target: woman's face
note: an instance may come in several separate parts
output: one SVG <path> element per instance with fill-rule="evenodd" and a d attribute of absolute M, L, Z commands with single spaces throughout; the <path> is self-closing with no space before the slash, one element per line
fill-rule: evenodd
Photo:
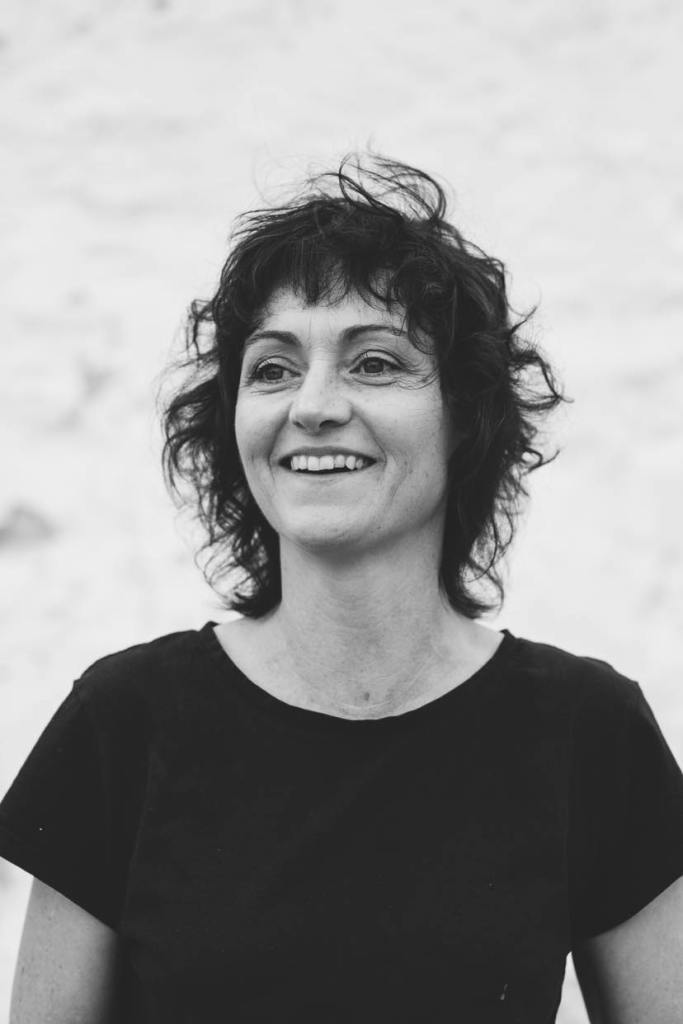
<path fill-rule="evenodd" d="M 332 554 L 371 551 L 419 531 L 443 531 L 448 457 L 453 448 L 450 422 L 442 399 L 434 355 L 418 351 L 405 333 L 402 311 L 390 312 L 352 293 L 335 303 L 309 306 L 289 289 L 275 291 L 259 327 L 245 343 L 235 417 L 236 439 L 248 486 L 262 513 L 283 541 Z M 365 468 L 339 473 L 293 470 L 287 457 L 306 449 L 322 456 L 328 448 L 374 460 Z"/>

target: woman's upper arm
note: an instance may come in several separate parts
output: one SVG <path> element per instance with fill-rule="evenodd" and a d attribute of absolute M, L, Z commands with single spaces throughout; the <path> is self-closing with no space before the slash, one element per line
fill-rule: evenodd
<path fill-rule="evenodd" d="M 49 886 L 34 878 L 31 890 L 20 945 L 12 992 L 9 1024 L 103 1024 L 111 1019 L 114 998 L 116 971 L 117 935 L 112 929 Z"/>
<path fill-rule="evenodd" d="M 683 878 L 679 878 L 633 917 L 606 932 L 583 941 L 573 949 L 574 964 L 591 1024 L 679 1024 L 683 1019 Z"/>

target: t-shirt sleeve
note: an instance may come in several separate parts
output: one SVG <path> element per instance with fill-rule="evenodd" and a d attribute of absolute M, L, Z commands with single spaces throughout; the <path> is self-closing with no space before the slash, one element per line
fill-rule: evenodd
<path fill-rule="evenodd" d="M 683 874 L 683 775 L 639 684 L 613 671 L 611 680 L 583 703 L 576 720 L 573 781 L 568 849 L 571 903 L 570 910 L 573 943 L 608 930 L 635 915 Z"/>
<path fill-rule="evenodd" d="M 118 897 L 110 840 L 110 800 L 105 785 L 99 738 L 91 711 L 75 684 L 42 732 L 0 804 L 0 855 L 53 888 L 111 927 L 116 926 Z"/>

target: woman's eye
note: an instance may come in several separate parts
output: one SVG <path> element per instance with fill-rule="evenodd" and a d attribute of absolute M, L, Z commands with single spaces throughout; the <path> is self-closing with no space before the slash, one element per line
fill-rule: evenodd
<path fill-rule="evenodd" d="M 282 378 L 268 376 L 267 378 L 264 375 L 266 371 L 274 370 L 277 371 L 287 369 L 279 364 L 268 361 L 261 363 L 251 370 L 248 376 L 248 381 L 262 381 L 275 383 L 279 382 Z"/>
<path fill-rule="evenodd" d="M 259 381 L 267 383 L 278 383 L 282 381 L 282 377 L 272 375 L 271 371 L 277 373 L 281 371 L 291 372 L 285 367 L 275 362 L 268 360 L 257 365 L 248 375 L 248 381 Z M 400 369 L 395 363 L 383 357 L 375 356 L 364 356 L 355 366 L 362 366 L 368 364 L 381 364 L 378 368 L 365 372 L 362 376 L 379 376 L 386 372 L 382 367 L 387 367 L 391 370 Z"/>
<path fill-rule="evenodd" d="M 391 369 L 398 369 L 398 367 L 392 362 L 382 357 L 376 356 L 365 356 L 360 362 L 360 364 L 375 363 L 383 364 Z M 369 375 L 375 376 L 379 374 L 375 373 L 370 373 Z M 383 372 L 381 369 L 379 373 Z"/>

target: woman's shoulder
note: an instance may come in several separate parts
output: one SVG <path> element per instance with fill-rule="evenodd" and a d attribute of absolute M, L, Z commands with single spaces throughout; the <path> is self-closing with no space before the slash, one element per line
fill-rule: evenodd
<path fill-rule="evenodd" d="M 165 693 L 181 680 L 186 680 L 196 672 L 196 655 L 200 631 L 195 628 L 175 631 L 151 638 L 102 655 L 84 669 L 74 684 L 74 690 L 81 699 L 88 701 L 106 702 L 128 697 L 142 696 L 148 699 L 158 693 L 161 688 Z"/>
<path fill-rule="evenodd" d="M 547 641 L 515 636 L 516 656 L 513 661 L 519 675 L 540 695 L 547 694 L 550 698 L 563 696 L 574 708 L 585 707 L 598 713 L 601 709 L 609 713 L 617 707 L 634 706 L 641 698 L 642 692 L 638 683 L 630 676 L 594 651 L 588 652 L 557 645 Z"/>

